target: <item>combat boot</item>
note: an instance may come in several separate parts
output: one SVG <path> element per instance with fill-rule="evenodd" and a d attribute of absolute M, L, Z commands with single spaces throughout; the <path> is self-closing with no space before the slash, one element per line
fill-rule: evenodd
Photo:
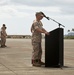
<path fill-rule="evenodd" d="M 39 59 L 39 63 L 42 65 L 45 65 L 45 63 L 40 60 Z"/>
<path fill-rule="evenodd" d="M 36 67 L 41 67 L 41 65 L 39 61 L 40 60 L 32 60 L 32 65 Z"/>

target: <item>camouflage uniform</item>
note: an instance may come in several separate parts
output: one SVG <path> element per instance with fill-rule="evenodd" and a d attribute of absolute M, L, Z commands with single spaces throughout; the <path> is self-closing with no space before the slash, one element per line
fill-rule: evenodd
<path fill-rule="evenodd" d="M 1 30 L 1 45 L 2 47 L 5 46 L 6 41 L 6 37 L 7 35 L 5 29 L 5 27 L 2 27 Z"/>
<path fill-rule="evenodd" d="M 0 46 L 1 44 L 1 29 L 0 31 Z"/>
<path fill-rule="evenodd" d="M 32 34 L 32 43 L 33 49 L 32 56 L 32 60 L 38 60 L 36 59 L 41 60 L 42 53 L 42 49 L 41 44 L 42 34 L 36 31 L 37 28 L 43 29 L 42 28 L 43 25 L 41 21 L 37 22 L 39 21 L 34 20 L 34 21 L 31 28 Z"/>

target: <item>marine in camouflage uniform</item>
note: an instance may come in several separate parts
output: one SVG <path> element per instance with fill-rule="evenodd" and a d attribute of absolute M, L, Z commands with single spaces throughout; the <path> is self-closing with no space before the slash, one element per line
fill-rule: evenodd
<path fill-rule="evenodd" d="M 7 36 L 5 24 L 3 24 L 3 27 L 1 29 L 1 47 L 6 47 L 5 42 L 6 44 L 6 36 Z"/>
<path fill-rule="evenodd" d="M 37 12 L 36 15 L 36 20 L 34 20 L 31 28 L 32 36 L 32 44 L 33 48 L 32 57 L 32 62 L 33 66 L 40 66 L 45 64 L 41 61 L 42 53 L 42 46 L 41 48 L 42 35 L 41 33 L 49 34 L 43 27 L 43 25 L 41 21 L 40 21 L 43 17 L 44 15 L 41 14 L 41 12 Z"/>

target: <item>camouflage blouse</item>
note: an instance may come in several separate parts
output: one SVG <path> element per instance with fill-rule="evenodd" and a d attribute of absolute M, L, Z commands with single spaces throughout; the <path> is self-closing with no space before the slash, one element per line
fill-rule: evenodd
<path fill-rule="evenodd" d="M 35 30 L 38 28 L 42 29 L 43 27 L 42 28 L 43 25 L 41 21 L 37 22 L 39 21 L 34 20 L 31 28 L 32 36 L 32 42 L 41 42 L 42 36 L 43 35 L 39 32 Z"/>

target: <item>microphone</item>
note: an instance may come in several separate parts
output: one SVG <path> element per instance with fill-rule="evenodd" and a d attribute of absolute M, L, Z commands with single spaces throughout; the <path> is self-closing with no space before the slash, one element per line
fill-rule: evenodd
<path fill-rule="evenodd" d="M 45 18 L 49 20 L 49 16 L 48 18 L 42 11 L 41 13 Z"/>
<path fill-rule="evenodd" d="M 50 18 L 45 16 L 45 18 L 49 20 L 49 19 Z"/>

